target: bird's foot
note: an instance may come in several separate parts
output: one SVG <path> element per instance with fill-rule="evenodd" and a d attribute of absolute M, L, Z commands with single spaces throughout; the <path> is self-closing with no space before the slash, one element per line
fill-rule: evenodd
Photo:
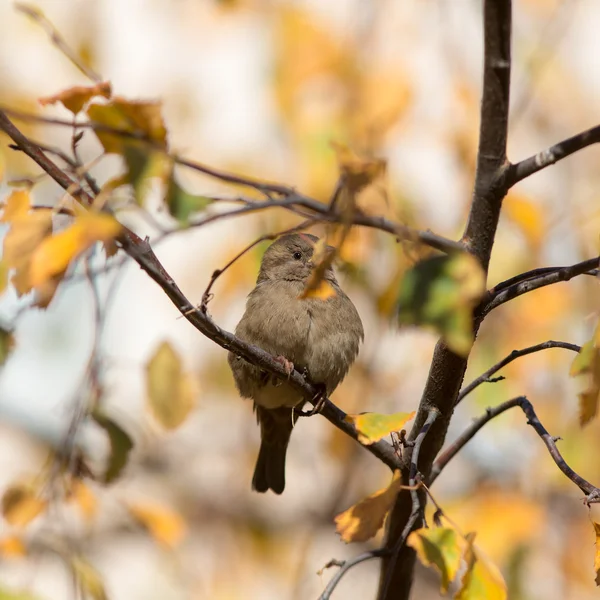
<path fill-rule="evenodd" d="M 275 361 L 279 363 L 283 366 L 286 373 L 289 380 L 289 378 L 294 370 L 294 364 L 286 358 L 285 357 L 280 355 L 280 356 L 275 357 Z"/>
<path fill-rule="evenodd" d="M 313 402 L 315 402 L 313 408 L 305 413 L 305 416 L 312 416 L 316 414 L 320 414 L 324 406 L 327 399 L 327 392 L 325 384 L 321 383 L 315 385 L 316 389 L 317 387 L 317 392 L 313 398 Z"/>

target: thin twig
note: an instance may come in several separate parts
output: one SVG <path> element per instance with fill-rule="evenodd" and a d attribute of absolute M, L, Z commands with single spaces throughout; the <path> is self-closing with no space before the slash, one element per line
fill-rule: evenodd
<path fill-rule="evenodd" d="M 123 233 L 117 238 L 123 250 L 136 261 L 149 277 L 157 283 L 183 316 L 200 332 L 223 348 L 232 352 L 264 370 L 285 380 L 305 397 L 310 404 L 316 404 L 319 390 L 307 381 L 303 374 L 295 370 L 292 374 L 287 373 L 283 365 L 270 354 L 258 347 L 248 344 L 220 327 L 206 314 L 192 305 L 157 258 L 148 241 L 143 240 L 128 228 L 123 227 Z M 65 190 L 78 185 L 15 127 L 5 114 L 0 111 L 0 128 L 29 156 Z M 346 421 L 346 413 L 326 399 L 321 412 L 331 423 L 359 443 L 356 428 Z M 386 442 L 381 440 L 373 444 L 361 445 L 394 471 L 402 466 L 392 446 Z M 72 192 L 86 205 L 91 205 L 94 199 L 87 191 L 80 188 Z"/>
<path fill-rule="evenodd" d="M 556 439 L 550 435 L 539 420 L 532 405 L 526 397 L 522 396 L 505 402 L 494 408 L 488 408 L 485 414 L 474 421 L 457 440 L 448 447 L 436 460 L 427 484 L 431 486 L 441 472 L 458 452 L 467 444 L 484 425 L 497 416 L 514 407 L 519 406 L 528 418 L 527 424 L 531 425 L 542 439 L 554 461 L 561 471 L 586 494 L 586 503 L 590 504 L 600 501 L 600 489 L 590 483 L 569 467 L 560 453 L 556 445 Z"/>
<path fill-rule="evenodd" d="M 550 272 L 546 272 L 503 288 L 499 291 L 491 290 L 486 294 L 475 311 L 476 315 L 481 318 L 485 317 L 489 312 L 506 302 L 524 294 L 540 288 L 560 282 L 565 282 L 570 280 L 577 276 L 591 272 L 599 266 L 600 262 L 600 258 L 589 259 L 573 265 L 564 267 L 558 267 Z"/>
<path fill-rule="evenodd" d="M 426 420 L 415 439 L 411 456 L 409 476 L 409 483 L 412 507 L 410 515 L 400 536 L 395 542 L 389 559 L 390 561 L 387 571 L 387 576 L 383 584 L 381 592 L 383 596 L 387 595 L 394 571 L 394 565 L 402 548 L 405 544 L 408 537 L 423 516 L 424 507 L 419 496 L 418 482 L 420 482 L 419 476 L 418 461 L 421 447 L 429 430 L 439 415 L 438 409 L 430 409 Z"/>
<path fill-rule="evenodd" d="M 457 404 L 477 387 L 483 383 L 488 382 L 491 376 L 508 364 L 520 357 L 533 353 L 552 348 L 558 348 L 567 349 L 576 352 L 580 352 L 581 347 L 575 344 L 565 342 L 549 340 L 545 342 L 519 350 L 513 350 L 510 354 L 487 370 L 468 385 L 459 393 L 456 403 Z"/>
<path fill-rule="evenodd" d="M 577 134 L 567 139 L 562 141 L 539 153 L 515 164 L 510 165 L 507 175 L 509 183 L 511 187 L 518 182 L 546 168 L 584 148 L 596 143 L 600 142 L 600 124 Z"/>
<path fill-rule="evenodd" d="M 529 280 L 553 273 L 559 271 L 565 267 L 541 267 L 524 272 L 510 278 L 497 284 L 489 290 L 487 294 L 494 295 L 505 289 L 527 280 Z M 582 274 L 593 276 L 598 276 L 599 272 L 598 269 L 593 269 Z"/>
<path fill-rule="evenodd" d="M 336 561 L 335 559 L 329 562 L 324 568 L 328 568 L 334 566 L 340 567 L 339 571 L 332 578 L 328 583 L 321 595 L 319 596 L 319 600 L 329 600 L 335 588 L 344 576 L 350 569 L 359 564 L 368 560 L 381 557 L 389 553 L 387 549 L 383 548 L 379 548 L 362 553 L 354 558 L 343 561 Z"/>
<path fill-rule="evenodd" d="M 69 61 L 87 77 L 96 83 L 100 83 L 103 79 L 94 70 L 83 63 L 81 59 L 74 50 L 70 48 L 59 32 L 45 15 L 37 7 L 21 2 L 16 2 L 14 6 L 19 11 L 31 18 L 35 22 L 45 31 L 54 45 Z"/>
<path fill-rule="evenodd" d="M 239 259 L 250 250 L 260 243 L 269 240 L 273 240 L 282 235 L 294 233 L 300 231 L 309 227 L 318 221 L 314 219 L 307 219 L 296 226 L 274 233 L 263 235 L 248 245 L 238 253 L 223 267 L 214 271 L 211 276 L 210 280 L 202 296 L 201 305 L 201 309 L 206 313 L 208 303 L 212 298 L 211 290 L 217 279 Z"/>
<path fill-rule="evenodd" d="M 267 194 L 269 199 L 263 202 L 254 202 L 245 209 L 233 210 L 230 216 L 238 215 L 270 208 L 281 207 L 301 215 L 306 218 L 319 215 L 322 221 L 336 223 L 341 221 L 344 216 L 335 210 L 330 210 L 330 206 L 319 201 L 298 193 L 291 187 L 279 184 L 265 182 L 225 172 L 176 155 L 169 155 L 171 159 L 178 163 L 230 184 L 249 187 Z M 428 230 L 417 230 L 381 217 L 367 215 L 356 210 L 350 220 L 350 224 L 376 229 L 390 233 L 400 240 L 424 244 L 443 253 L 455 253 L 466 251 L 463 242 L 447 239 Z M 118 136 L 135 139 L 145 143 L 156 150 L 163 150 L 139 133 L 108 127 L 102 124 L 86 121 L 76 121 L 77 128 L 89 128 Z M 0 106 L 0 111 L 22 120 L 31 120 L 49 124 L 73 127 L 73 121 L 41 117 Z M 191 225 L 201 226 L 225 216 L 214 215 Z M 273 200 L 268 194 L 272 193 L 283 196 L 284 200 Z M 300 208 L 308 209 L 312 214 L 300 211 Z"/>

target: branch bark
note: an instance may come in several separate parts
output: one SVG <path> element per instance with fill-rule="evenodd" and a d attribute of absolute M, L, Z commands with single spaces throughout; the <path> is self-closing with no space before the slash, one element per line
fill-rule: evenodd
<path fill-rule="evenodd" d="M 510 166 L 507 176 L 509 181 L 509 186 L 513 186 L 518 182 L 550 166 L 584 148 L 596 143 L 600 142 L 600 125 L 581 132 L 546 149 L 524 160 Z"/>
<path fill-rule="evenodd" d="M 553 348 L 559 348 L 571 350 L 575 352 L 581 352 L 581 347 L 577 345 L 565 342 L 549 340 L 545 342 L 519 350 L 514 350 L 506 357 L 494 365 L 462 389 L 458 396 L 456 403 L 458 405 L 466 395 L 472 392 L 475 388 L 489 380 L 490 377 L 505 366 L 520 357 L 543 350 Z"/>
<path fill-rule="evenodd" d="M 484 59 L 483 92 L 480 116 L 480 130 L 475 184 L 468 222 L 462 240 L 466 247 L 480 262 L 486 273 L 489 263 L 503 199 L 507 190 L 506 171 L 508 167 L 506 156 L 510 86 L 511 0 L 486 0 L 484 4 Z M 440 340 L 435 349 L 428 378 L 409 439 L 414 440 L 422 428 L 432 408 L 440 412 L 421 448 L 420 469 L 427 480 L 434 460 L 443 445 L 454 406 L 466 369 L 467 357 L 460 357 L 453 353 Z M 415 558 L 415 551 L 404 545 L 396 557 L 383 557 L 378 600 L 408 600 L 412 586 Z M 411 501 L 406 494 L 400 494 L 388 520 L 385 545 L 393 547 L 396 540 L 401 540 L 412 513 Z M 473 325 L 476 333 L 481 321 L 475 321 Z M 403 473 L 408 474 L 409 467 L 405 464 Z"/>
<path fill-rule="evenodd" d="M 160 262 L 147 241 L 141 239 L 132 231 L 124 227 L 123 232 L 118 240 L 122 248 L 161 288 L 180 312 L 196 329 L 226 350 L 236 353 L 255 365 L 287 381 L 303 394 L 308 402 L 313 403 L 318 391 L 298 370 L 288 376 L 284 367 L 269 354 L 258 347 L 247 344 L 232 334 L 219 327 L 208 314 L 192 305 Z M 5 132 L 23 152 L 29 156 L 53 179 L 63 188 L 79 199 L 87 206 L 93 202 L 92 196 L 75 182 L 14 126 L 10 120 L 0 110 L 0 130 Z M 358 442 L 358 434 L 355 428 L 345 420 L 346 414 L 328 400 L 324 403 L 321 414 L 341 430 Z M 393 447 L 388 443 L 382 440 L 370 445 L 362 446 L 393 470 L 400 468 L 400 461 Z"/>
<path fill-rule="evenodd" d="M 580 262 L 570 266 L 553 268 L 549 270 L 539 269 L 540 274 L 521 280 L 522 275 L 512 279 L 517 281 L 509 285 L 500 285 L 490 290 L 482 300 L 475 312 L 478 318 L 482 319 L 490 312 L 502 304 L 522 295 L 546 286 L 568 281 L 580 275 L 587 274 L 597 274 L 596 270 L 600 265 L 600 257 Z"/>

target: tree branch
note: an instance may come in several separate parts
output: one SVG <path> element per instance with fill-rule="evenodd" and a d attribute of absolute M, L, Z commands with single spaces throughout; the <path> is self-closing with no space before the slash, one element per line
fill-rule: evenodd
<path fill-rule="evenodd" d="M 319 600 L 329 600 L 334 590 L 344 576 L 350 569 L 359 564 L 373 558 L 378 558 L 388 553 L 388 550 L 384 548 L 379 548 L 368 551 L 361 554 L 352 559 L 341 561 L 333 559 L 323 568 L 329 568 L 335 566 L 340 567 L 339 571 L 332 578 L 328 583 L 321 595 L 319 596 Z"/>
<path fill-rule="evenodd" d="M 488 291 L 475 311 L 476 316 L 482 319 L 492 310 L 504 303 L 524 294 L 540 288 L 560 282 L 568 281 L 579 275 L 588 274 L 593 274 L 600 263 L 600 257 L 580 262 L 570 266 L 552 268 L 550 271 L 543 269 L 535 270 L 541 273 L 524 280 L 513 278 L 518 280 L 514 283 L 507 285 L 500 284 Z"/>
<path fill-rule="evenodd" d="M 547 349 L 554 348 L 561 348 L 571 350 L 575 352 L 580 352 L 581 347 L 577 345 L 565 342 L 549 340 L 545 342 L 519 350 L 513 350 L 510 354 L 487 370 L 468 385 L 460 392 L 456 401 L 456 405 L 477 387 L 489 380 L 490 377 L 505 366 L 520 357 Z"/>
<path fill-rule="evenodd" d="M 298 207 L 305 208 L 315 214 L 299 213 L 304 217 L 319 216 L 321 221 L 337 223 L 345 219 L 351 224 L 380 230 L 395 235 L 398 239 L 426 245 L 444 253 L 464 252 L 465 246 L 461 242 L 448 239 L 427 230 L 419 230 L 391 221 L 380 216 L 371 216 L 356 210 L 352 216 L 342 215 L 332 203 L 326 204 L 297 192 L 291 187 L 276 183 L 267 182 L 226 172 L 177 155 L 168 155 L 177 163 L 229 184 L 248 187 L 264 193 L 269 199 L 263 202 L 248 202 L 247 206 L 228 213 L 210 216 L 192 225 L 198 227 L 228 215 L 233 216 L 278 207 L 297 212 Z M 27 114 L 5 107 L 0 107 L 0 113 L 9 114 L 16 118 L 41 122 L 48 124 L 97 130 L 111 133 L 117 136 L 132 138 L 145 143 L 156 150 L 162 150 L 141 136 L 129 131 L 108 127 L 102 124 L 86 121 L 76 122 Z M 270 193 L 282 197 L 278 199 L 271 198 Z"/>
<path fill-rule="evenodd" d="M 506 176 L 507 164 L 506 155 L 510 86 L 511 0 L 485 0 L 483 20 L 484 34 L 484 58 L 483 89 L 476 175 L 470 212 L 462 243 L 477 258 L 486 272 L 488 267 L 500 214 L 502 200 L 507 191 Z M 468 357 L 458 357 L 440 340 L 435 349 L 428 377 L 409 439 L 415 439 L 424 424 L 431 408 L 438 409 L 439 415 L 421 449 L 421 471 L 427 479 L 434 460 L 443 445 L 455 402 L 465 373 Z M 396 560 L 383 557 L 378 600 L 408 600 L 413 579 L 415 551 L 404 544 Z M 412 504 L 404 494 L 400 494 L 388 519 L 386 537 L 388 547 L 401 538 L 411 519 Z M 475 318 L 472 329 L 477 332 L 480 322 Z"/>
<path fill-rule="evenodd" d="M 484 425 L 497 416 L 518 405 L 528 418 L 527 424 L 531 425 L 536 432 L 542 439 L 554 461 L 561 471 L 586 494 L 586 503 L 600 502 L 600 489 L 590 483 L 574 471 L 566 462 L 560 453 L 556 445 L 557 438 L 551 436 L 539 420 L 532 405 L 527 398 L 521 396 L 505 402 L 494 408 L 488 408 L 485 414 L 474 421 L 459 438 L 442 453 L 436 461 L 428 481 L 430 487 L 441 472 L 455 455 L 467 444 Z"/>
<path fill-rule="evenodd" d="M 600 142 L 600 125 L 595 127 L 585 130 L 542 151 L 537 154 L 515 164 L 511 164 L 508 170 L 507 176 L 509 183 L 509 188 L 524 179 L 589 146 Z"/>
<path fill-rule="evenodd" d="M 271 355 L 259 348 L 248 344 L 216 325 L 208 315 L 192 305 L 160 262 L 147 241 L 140 238 L 132 231 L 123 226 L 123 232 L 118 239 L 122 248 L 161 288 L 184 317 L 199 331 L 223 348 L 233 352 L 266 371 L 286 380 L 305 397 L 307 401 L 314 405 L 318 390 L 297 370 L 288 376 L 283 366 Z M 36 146 L 29 141 L 10 121 L 0 110 L 0 129 L 9 135 L 11 139 L 65 190 L 76 188 L 72 193 L 88 206 L 93 202 L 93 198 L 57 166 Z M 346 414 L 327 399 L 321 412 L 334 425 L 358 442 L 358 434 L 354 426 L 345 421 Z M 382 440 L 373 444 L 362 446 L 393 470 L 400 468 L 400 462 L 393 447 L 388 443 Z"/>

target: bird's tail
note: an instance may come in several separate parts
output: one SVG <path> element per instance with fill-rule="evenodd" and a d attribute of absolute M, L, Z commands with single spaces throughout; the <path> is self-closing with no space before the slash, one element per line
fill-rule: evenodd
<path fill-rule="evenodd" d="M 261 444 L 252 482 L 252 487 L 255 491 L 263 493 L 270 489 L 277 494 L 281 494 L 285 487 L 285 470 L 286 454 L 292 430 L 297 417 L 294 416 L 292 408 L 284 407 L 273 409 L 266 409 L 259 406 L 255 406 L 261 431 Z"/>

